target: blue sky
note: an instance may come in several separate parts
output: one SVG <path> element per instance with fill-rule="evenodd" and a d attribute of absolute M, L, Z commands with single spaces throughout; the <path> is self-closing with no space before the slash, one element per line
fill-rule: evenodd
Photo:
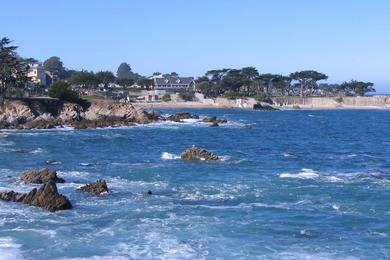
<path fill-rule="evenodd" d="M 115 72 L 120 62 L 128 62 L 135 72 L 148 75 L 156 71 L 163 72 L 175 71 L 184 76 L 200 76 L 207 70 L 221 68 L 238 68 L 246 66 L 255 66 L 261 74 L 268 72 L 286 74 L 299 70 L 314 69 L 327 74 L 331 83 L 354 79 L 375 82 L 378 93 L 390 93 L 390 1 L 386 0 L 214 0 L 117 0 L 113 1 L 95 0 L 18 0 L 4 0 L 1 5 L 0 28 L 0 37 L 10 37 L 19 47 L 19 53 L 23 56 L 36 58 L 42 60 L 54 55 L 61 57 L 66 67 L 74 69 L 103 70 L 111 70 Z"/>

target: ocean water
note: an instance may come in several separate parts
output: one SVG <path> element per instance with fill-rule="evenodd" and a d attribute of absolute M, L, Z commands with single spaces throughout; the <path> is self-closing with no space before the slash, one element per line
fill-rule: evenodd
<path fill-rule="evenodd" d="M 212 128 L 193 120 L 183 123 L 160 123 L 129 128 L 85 130 L 64 129 L 27 131 L 0 131 L 0 190 L 28 191 L 37 186 L 23 184 L 16 178 L 23 170 L 45 167 L 48 159 L 61 161 L 56 165 L 51 165 L 68 183 L 58 185 L 60 192 L 68 197 L 74 206 L 72 210 L 53 213 L 10 202 L 0 202 L 0 259 L 389 259 L 390 253 L 390 111 L 380 110 L 304 111 L 280 111 L 270 112 L 212 109 L 186 110 L 205 116 L 216 116 L 228 119 L 229 123 L 218 128 Z M 209 149 L 223 158 L 218 162 L 184 162 L 179 159 L 180 152 L 194 144 Z M 111 191 L 105 195 L 95 198 L 74 190 L 86 183 L 105 178 Z M 150 196 L 142 194 L 149 189 L 155 194 Z M 161 113 L 172 113 L 180 110 L 165 110 Z M 252 129 L 244 128 L 244 124 L 252 124 Z"/>

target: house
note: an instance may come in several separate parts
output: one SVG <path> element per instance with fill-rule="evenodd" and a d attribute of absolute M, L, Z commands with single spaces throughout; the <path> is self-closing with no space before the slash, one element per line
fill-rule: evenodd
<path fill-rule="evenodd" d="M 33 64 L 29 64 L 29 69 L 27 73 L 27 77 L 30 78 L 31 83 L 38 86 L 46 87 L 48 86 L 48 82 L 46 72 L 42 64 L 40 63 L 31 63 Z"/>
<path fill-rule="evenodd" d="M 182 90 L 195 90 L 196 88 L 196 84 L 193 77 L 181 77 L 169 76 L 157 75 L 152 77 L 153 81 L 153 88 L 155 91 L 156 95 L 169 94 L 176 93 Z"/>

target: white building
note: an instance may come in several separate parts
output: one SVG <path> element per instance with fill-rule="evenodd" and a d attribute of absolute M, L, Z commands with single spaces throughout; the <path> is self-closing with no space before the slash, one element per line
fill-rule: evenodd
<path fill-rule="evenodd" d="M 29 69 L 27 73 L 27 77 L 29 77 L 31 82 L 36 85 L 46 87 L 47 85 L 47 77 L 46 72 L 42 64 L 40 63 L 31 63 L 33 64 L 29 64 Z"/>

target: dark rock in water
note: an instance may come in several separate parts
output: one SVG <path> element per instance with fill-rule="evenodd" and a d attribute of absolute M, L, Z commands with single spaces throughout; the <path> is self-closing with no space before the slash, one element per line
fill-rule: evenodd
<path fill-rule="evenodd" d="M 98 118 L 93 120 L 91 120 L 83 119 L 81 120 L 69 122 L 69 124 L 73 126 L 76 129 L 101 128 L 108 127 L 133 126 L 135 125 L 135 123 L 129 119 L 125 119 L 120 117 L 108 116 L 102 116 Z"/>
<path fill-rule="evenodd" d="M 52 160 L 47 160 L 46 163 L 49 164 L 54 165 L 61 164 L 61 162 L 60 161 Z"/>
<path fill-rule="evenodd" d="M 27 171 L 23 173 L 20 177 L 21 180 L 27 183 L 32 183 L 39 184 L 46 183 L 50 181 L 52 181 L 56 183 L 63 183 L 66 181 L 62 178 L 59 178 L 56 171 L 48 169 L 49 168 L 43 168 L 43 169 Z"/>
<path fill-rule="evenodd" d="M 250 124 L 246 124 L 245 123 L 244 128 L 251 129 L 252 127 L 252 125 Z"/>
<path fill-rule="evenodd" d="M 9 201 L 17 202 L 20 198 L 22 198 L 25 194 L 12 191 L 8 191 L 10 192 L 0 192 L 0 200 Z"/>
<path fill-rule="evenodd" d="M 40 207 L 52 212 L 59 210 L 64 210 L 73 208 L 70 202 L 65 196 L 58 193 L 57 187 L 54 181 L 50 181 L 47 183 L 42 185 L 38 190 L 35 188 L 28 193 L 20 193 L 12 191 L 6 192 L 0 192 L 0 200 L 11 201 L 26 204 L 32 206 Z"/>
<path fill-rule="evenodd" d="M 219 124 L 223 123 L 227 123 L 227 120 L 225 119 L 218 119 L 218 118 L 214 116 L 212 117 L 208 117 L 203 119 L 202 121 L 206 123 L 215 123 Z"/>
<path fill-rule="evenodd" d="M 105 192 L 107 192 L 109 191 L 106 183 L 104 180 L 98 180 L 94 183 L 86 184 L 78 189 L 79 191 L 86 192 L 92 195 L 99 195 Z"/>
<path fill-rule="evenodd" d="M 219 124 L 217 122 L 213 122 L 210 126 L 211 127 L 219 127 Z"/>
<path fill-rule="evenodd" d="M 13 150 L 17 153 L 25 153 L 27 152 L 23 149 L 20 148 Z"/>
<path fill-rule="evenodd" d="M 279 110 L 275 108 L 268 104 L 263 103 L 259 103 L 254 105 L 253 104 L 253 109 L 255 110 L 270 111 Z"/>
<path fill-rule="evenodd" d="M 55 128 L 58 124 L 57 120 L 53 119 L 37 119 L 35 120 L 26 122 L 24 125 L 24 128 L 29 129 L 51 129 Z"/>
<path fill-rule="evenodd" d="M 177 122 L 182 122 L 183 119 L 199 119 L 199 116 L 197 115 L 191 114 L 186 112 L 182 112 L 174 115 L 171 115 L 166 118 L 166 120 Z"/>
<path fill-rule="evenodd" d="M 147 195 L 153 195 L 152 191 L 150 190 L 149 190 L 143 194 Z"/>
<path fill-rule="evenodd" d="M 186 160 L 199 160 L 214 161 L 219 160 L 218 156 L 217 156 L 211 152 L 208 151 L 204 149 L 193 146 L 192 148 L 188 149 L 181 154 L 181 159 Z"/>

